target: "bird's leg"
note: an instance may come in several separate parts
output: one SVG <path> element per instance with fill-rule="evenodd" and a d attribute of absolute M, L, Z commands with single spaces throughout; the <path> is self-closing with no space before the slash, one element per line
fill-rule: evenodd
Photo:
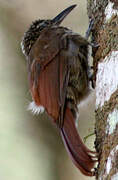
<path fill-rule="evenodd" d="M 91 83 L 92 88 L 95 89 L 95 86 L 94 75 L 92 71 L 90 74 L 89 72 L 89 80 Z M 93 69 L 93 66 L 91 66 L 91 69 Z"/>
<path fill-rule="evenodd" d="M 94 24 L 94 20 L 92 19 L 91 18 L 89 25 L 89 26 L 86 32 L 85 37 L 87 39 L 87 41 L 90 35 Z"/>
<path fill-rule="evenodd" d="M 89 25 L 89 26 L 86 32 L 85 37 L 87 40 L 88 40 L 93 28 L 94 24 L 94 20 L 92 19 L 91 18 Z M 92 88 L 95 88 L 95 83 L 93 78 L 93 74 L 92 71 L 89 75 L 89 79 L 91 82 Z M 93 47 L 91 48 L 95 48 L 93 49 L 100 47 L 98 46 L 100 45 L 95 42 L 90 42 L 89 45 Z M 93 66 L 89 67 L 92 69 L 93 69 Z"/>
<path fill-rule="evenodd" d="M 91 33 L 94 26 L 94 20 L 92 18 L 89 23 L 89 26 L 86 32 L 85 37 L 88 41 L 89 38 Z M 99 46 L 100 45 L 95 42 L 90 42 L 90 44 L 92 47 L 93 48 L 98 48 Z"/>

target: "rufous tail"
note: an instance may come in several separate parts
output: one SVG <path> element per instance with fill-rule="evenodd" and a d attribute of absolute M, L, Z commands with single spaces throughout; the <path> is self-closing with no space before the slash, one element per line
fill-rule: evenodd
<path fill-rule="evenodd" d="M 96 161 L 95 153 L 92 151 L 91 151 L 85 146 L 80 137 L 75 126 L 75 122 L 74 117 L 70 109 L 67 107 L 65 112 L 63 128 L 61 128 L 61 134 L 63 141 L 68 153 L 70 156 L 73 162 L 76 166 L 84 175 L 89 176 L 93 176 L 95 175 L 94 170 L 94 166 Z"/>

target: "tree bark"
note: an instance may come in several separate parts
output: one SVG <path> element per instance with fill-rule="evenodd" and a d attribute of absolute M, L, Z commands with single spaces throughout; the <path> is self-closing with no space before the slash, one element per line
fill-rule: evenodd
<path fill-rule="evenodd" d="M 98 153 L 98 161 L 99 159 L 98 166 L 96 172 L 96 180 L 118 180 L 118 0 L 88 0 L 87 8 L 88 12 L 89 19 L 94 19 L 94 26 L 92 32 L 92 40 L 98 43 L 99 47 L 93 50 L 93 55 L 94 79 L 96 82 L 96 102 L 95 119 L 96 117 L 95 132 L 96 136 L 95 147 Z"/>

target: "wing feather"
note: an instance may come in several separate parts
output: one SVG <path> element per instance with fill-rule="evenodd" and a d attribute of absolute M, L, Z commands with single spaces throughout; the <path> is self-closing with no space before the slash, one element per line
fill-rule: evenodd
<path fill-rule="evenodd" d="M 44 106 L 47 112 L 54 120 L 57 124 L 57 125 L 61 127 L 63 123 L 64 109 L 65 104 L 66 94 L 69 78 L 69 71 L 68 60 L 70 57 L 70 50 L 68 54 L 67 39 L 67 38 L 65 29 L 61 28 L 62 29 L 48 28 L 50 29 L 45 29 L 41 34 L 36 42 L 33 46 L 30 53 L 29 60 L 29 77 L 30 87 L 33 99 L 37 105 L 42 106 Z"/>

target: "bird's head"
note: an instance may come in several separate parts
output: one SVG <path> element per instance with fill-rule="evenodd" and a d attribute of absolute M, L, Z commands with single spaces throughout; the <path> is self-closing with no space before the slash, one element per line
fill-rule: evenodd
<path fill-rule="evenodd" d="M 28 30 L 28 31 L 25 32 L 21 43 L 22 50 L 24 54 L 27 57 L 28 56 L 33 45 L 35 43 L 39 36 L 42 30 L 47 27 L 50 26 L 54 25 L 55 26 L 59 26 L 60 24 L 64 19 L 76 6 L 77 5 L 73 5 L 69 7 L 64 10 L 56 16 L 56 17 L 51 20 L 40 20 L 40 19 L 33 22 L 30 26 Z"/>

